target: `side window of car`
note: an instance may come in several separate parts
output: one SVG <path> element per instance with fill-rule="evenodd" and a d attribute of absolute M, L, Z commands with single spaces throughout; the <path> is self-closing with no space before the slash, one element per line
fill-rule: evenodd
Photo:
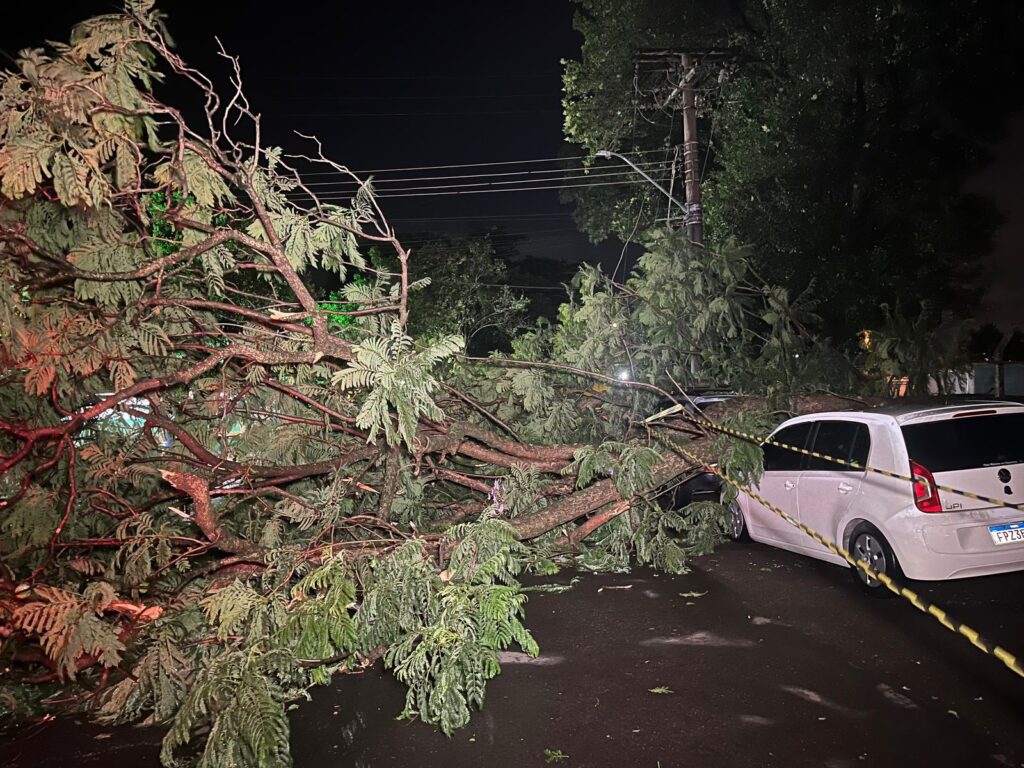
<path fill-rule="evenodd" d="M 866 425 L 857 422 L 841 421 L 820 421 L 814 435 L 812 451 L 847 462 L 854 462 L 862 466 L 866 465 L 870 444 L 870 436 Z M 859 471 L 845 464 L 822 458 L 811 456 L 806 467 L 807 471 L 845 471 L 854 472 Z"/>
<path fill-rule="evenodd" d="M 804 467 L 805 454 L 767 443 L 762 446 L 764 453 L 764 471 L 799 471 Z M 771 437 L 771 441 L 799 448 L 805 448 L 814 422 L 803 422 L 780 430 Z"/>

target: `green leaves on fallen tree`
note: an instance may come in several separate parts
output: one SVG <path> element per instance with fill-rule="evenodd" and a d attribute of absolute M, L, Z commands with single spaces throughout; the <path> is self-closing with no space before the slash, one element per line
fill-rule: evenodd
<path fill-rule="evenodd" d="M 177 187 L 193 197 L 196 203 L 205 208 L 214 208 L 234 200 L 234 196 L 220 173 L 211 167 L 209 160 L 190 150 L 186 150 L 178 164 L 165 163 L 159 166 L 153 172 L 154 179 L 163 187 Z"/>
<path fill-rule="evenodd" d="M 131 722 L 141 719 L 144 724 L 157 724 L 169 721 L 175 714 L 182 703 L 188 690 L 187 680 L 190 672 L 190 660 L 166 631 L 162 636 L 153 642 L 132 668 L 131 674 L 104 692 L 101 705 L 97 714 L 100 721 L 113 724 Z"/>
<path fill-rule="evenodd" d="M 334 374 L 331 382 L 343 390 L 368 389 L 356 419 L 357 426 L 369 430 L 368 441 L 373 442 L 382 430 L 389 446 L 402 441 L 409 450 L 413 450 L 413 436 L 420 417 L 438 419 L 444 416 L 432 398 L 439 385 L 434 373 L 437 364 L 459 352 L 463 347 L 463 340 L 456 336 L 444 337 L 424 348 L 417 349 L 412 339 L 405 334 L 400 324 L 395 320 L 389 337 L 371 339 L 353 346 L 354 359 L 348 367 Z"/>
<path fill-rule="evenodd" d="M 629 510 L 598 530 L 596 534 L 585 542 L 582 553 L 578 559 L 581 566 L 595 570 L 626 569 L 634 562 L 671 573 L 686 573 L 692 558 L 709 553 L 724 540 L 726 515 L 723 507 L 716 502 L 704 501 L 693 503 L 680 510 L 666 510 L 645 499 L 638 499 Z"/>
<path fill-rule="evenodd" d="M 515 538 L 513 530 L 503 521 L 491 520 L 470 526 L 459 526 L 448 533 L 455 546 L 447 571 L 434 575 L 425 573 L 417 542 L 409 542 L 373 571 L 374 584 L 367 591 L 358 619 L 360 623 L 372 622 L 371 636 L 389 647 L 383 661 L 408 688 L 404 715 L 437 725 L 448 735 L 469 721 L 471 709 L 483 706 L 485 683 L 499 673 L 498 652 L 516 642 L 528 655 L 537 656 L 538 647 L 521 620 L 526 599 L 515 577 L 522 567 L 518 559 L 526 550 Z M 420 578 L 411 581 L 407 576 L 420 568 Z"/>
<path fill-rule="evenodd" d="M 161 752 L 161 760 L 166 766 L 178 765 L 176 750 L 190 741 L 197 726 L 209 722 L 211 729 L 198 764 L 198 768 L 218 768 L 222 766 L 260 766 L 266 768 L 283 768 L 292 765 L 288 749 L 289 723 L 283 705 L 287 695 L 269 676 L 278 660 L 272 654 L 255 657 L 241 651 L 232 651 L 213 657 L 199 671 L 190 685 L 188 693 L 175 715 Z"/>
<path fill-rule="evenodd" d="M 646 446 L 612 441 L 608 441 L 596 446 L 587 446 L 577 450 L 573 464 L 564 471 L 565 475 L 575 473 L 577 486 L 582 488 L 590 484 L 596 478 L 611 478 L 621 496 L 627 498 L 650 487 L 653 479 L 651 471 L 659 459 L 658 451 Z"/>

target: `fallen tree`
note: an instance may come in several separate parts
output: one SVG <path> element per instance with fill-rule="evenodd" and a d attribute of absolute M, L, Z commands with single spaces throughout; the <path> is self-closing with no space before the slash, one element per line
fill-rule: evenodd
<path fill-rule="evenodd" d="M 526 568 L 549 573 L 560 557 L 602 567 L 637 561 L 676 571 L 720 540 L 724 521 L 715 504 L 663 511 L 655 496 L 696 469 L 672 447 L 679 440 L 711 457 L 721 448 L 684 416 L 645 424 L 642 417 L 701 381 L 727 381 L 741 390 L 768 382 L 773 408 L 809 381 L 848 386 L 853 375 L 805 331 L 803 307 L 749 275 L 743 250 L 698 253 L 673 235 L 655 233 L 635 275 L 622 285 L 584 268 L 556 327 L 543 324 L 515 339 L 512 357 L 465 358 L 460 337 L 409 337 L 410 258 L 373 195 L 372 185 L 320 153 L 289 154 L 261 142 L 260 118 L 245 98 L 239 64 L 225 55 L 233 83 L 225 96 L 174 53 L 151 3 L 135 1 L 122 14 L 97 17 L 76 27 L 68 45 L 21 52 L 17 71 L 0 74 L 0 499 L 0 635 L 3 654 L 21 670 L 0 704 L 10 711 L 30 704 L 78 706 L 104 721 L 166 723 L 165 764 L 206 724 L 201 765 L 288 764 L 287 702 L 310 686 L 381 659 L 408 688 L 406 712 L 451 733 L 483 702 L 485 682 L 499 672 L 497 653 L 513 643 L 538 652 L 522 621 L 525 597 L 516 578 Z M 192 85 L 206 105 L 198 122 L 155 97 L 151 85 L 166 75 Z M 313 168 L 347 177 L 359 185 L 347 205 L 324 202 L 302 178 Z M 318 302 L 307 276 L 312 268 L 334 273 L 342 301 Z M 367 248 L 387 249 L 396 267 L 385 272 L 365 260 Z M 762 408 L 734 416 L 752 428 L 766 423 Z"/>

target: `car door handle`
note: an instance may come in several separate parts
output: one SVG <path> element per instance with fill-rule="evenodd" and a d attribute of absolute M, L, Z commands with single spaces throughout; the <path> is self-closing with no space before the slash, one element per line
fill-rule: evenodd
<path fill-rule="evenodd" d="M 844 494 L 848 494 L 854 490 L 854 486 L 844 482 L 839 482 L 838 489 L 839 493 Z"/>
<path fill-rule="evenodd" d="M 788 480 L 784 481 L 784 486 L 785 490 L 792 490 L 796 487 L 796 483 L 792 481 Z"/>

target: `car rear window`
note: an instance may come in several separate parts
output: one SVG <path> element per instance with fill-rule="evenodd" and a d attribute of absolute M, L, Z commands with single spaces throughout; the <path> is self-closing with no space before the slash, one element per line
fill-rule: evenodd
<path fill-rule="evenodd" d="M 933 422 L 904 425 L 902 430 L 910 459 L 918 462 L 933 472 L 941 472 L 1018 463 L 1024 463 L 1024 413 L 961 417 Z"/>

